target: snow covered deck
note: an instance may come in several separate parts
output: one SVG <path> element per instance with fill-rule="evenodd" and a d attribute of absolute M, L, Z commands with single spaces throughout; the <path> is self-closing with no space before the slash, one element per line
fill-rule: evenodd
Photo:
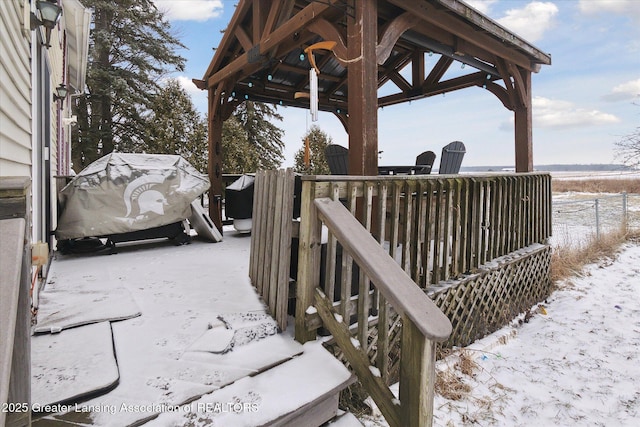
<path fill-rule="evenodd" d="M 59 425 L 61 421 L 68 425 L 124 426 L 155 418 L 198 422 L 234 419 L 234 425 L 271 422 L 303 405 L 318 399 L 328 390 L 339 388 L 351 381 L 351 373 L 317 344 L 299 345 L 286 331 L 280 334 L 249 281 L 248 272 L 250 237 L 227 230 L 222 243 L 206 243 L 196 238 L 188 246 L 174 246 L 168 241 L 119 245 L 117 255 L 57 255 L 52 264 L 47 283 L 40 296 L 38 333 L 32 338 L 32 399 L 36 426 Z M 297 363 L 291 368 L 295 380 L 286 399 L 279 400 L 266 384 L 290 384 L 283 362 L 291 359 Z M 252 382 L 250 377 L 278 365 L 281 381 Z M 305 380 L 305 371 L 318 377 Z"/>

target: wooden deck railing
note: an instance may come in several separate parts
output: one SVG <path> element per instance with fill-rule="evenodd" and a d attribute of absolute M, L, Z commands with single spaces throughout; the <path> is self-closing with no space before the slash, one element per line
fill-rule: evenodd
<path fill-rule="evenodd" d="M 267 171 L 256 174 L 250 272 L 252 281 L 282 328 L 286 327 L 288 305 L 295 301 L 295 338 L 301 343 L 316 339 L 318 329 L 333 336 L 337 356 L 348 361 L 391 425 L 419 425 L 430 420 L 432 391 L 419 388 L 433 383 L 431 362 L 434 356 L 435 343 L 452 333 L 448 344 L 480 336 L 501 319 L 483 316 L 484 309 L 513 311 L 546 294 L 549 274 L 547 240 L 551 233 L 551 183 L 549 174 L 517 174 L 359 177 L 355 176 L 302 176 L 302 195 L 294 194 L 292 171 Z M 299 244 L 295 279 L 295 294 L 290 292 L 289 269 L 292 257 L 292 240 Z M 291 223 L 291 200 L 300 197 L 300 222 Z M 397 381 L 401 382 L 399 406 L 387 386 Z M 501 285 L 492 291 L 494 279 Z M 514 261 L 504 264 L 515 253 Z M 473 292 L 476 283 L 480 293 Z"/>
<path fill-rule="evenodd" d="M 30 182 L 29 178 L 18 177 L 0 178 L 0 397 L 0 426 L 26 426 L 31 424 L 30 323 L 31 319 L 30 306 L 30 271 L 31 261 L 30 240 L 27 226 L 29 217 Z"/>
<path fill-rule="evenodd" d="M 332 335 L 348 362 L 391 426 L 426 426 L 432 423 L 435 377 L 435 357 L 436 343 L 447 339 L 451 331 L 451 323 L 424 292 L 420 290 L 394 260 L 388 255 L 371 235 L 340 202 L 324 198 L 315 200 L 314 205 L 319 220 L 328 227 L 329 232 L 361 269 L 361 275 L 357 315 L 358 339 L 353 341 L 350 329 L 350 316 L 336 311 L 332 297 L 327 297 L 319 287 L 315 289 L 314 305 L 323 323 Z M 379 293 L 378 298 L 388 302 L 388 308 L 395 311 L 402 320 L 400 376 L 400 393 L 398 401 L 390 390 L 380 368 L 370 364 L 368 352 L 370 345 L 368 332 L 370 311 L 373 307 L 370 290 L 370 282 Z M 379 342 L 387 337 L 378 334 Z M 387 310 L 387 304 L 382 303 L 383 310 Z"/>
<path fill-rule="evenodd" d="M 369 177 L 335 176 L 317 176 L 303 177 L 303 182 L 309 187 L 309 200 L 326 197 L 342 201 L 366 229 L 371 231 L 416 283 L 422 288 L 469 273 L 491 260 L 536 243 L 543 243 L 551 234 L 550 175 L 532 173 L 513 175 Z M 333 280 L 333 273 L 327 270 L 326 279 Z M 332 242 L 328 243 L 327 251 L 333 251 Z M 327 259 L 332 262 L 333 257 L 328 254 Z M 346 269 L 350 268 L 347 258 Z M 330 263 L 327 268 L 334 269 Z"/>

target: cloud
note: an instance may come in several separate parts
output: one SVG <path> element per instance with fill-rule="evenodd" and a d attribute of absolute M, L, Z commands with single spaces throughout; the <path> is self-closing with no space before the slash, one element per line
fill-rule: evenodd
<path fill-rule="evenodd" d="M 603 97 L 604 100 L 609 101 L 623 101 L 636 99 L 640 97 L 640 79 L 637 79 L 620 84 L 614 87 L 611 92 Z"/>
<path fill-rule="evenodd" d="M 605 12 L 624 15 L 632 17 L 635 21 L 640 21 L 640 2 L 636 0 L 579 0 L 579 7 L 580 11 L 586 14 L 600 14 Z"/>
<path fill-rule="evenodd" d="M 167 19 L 174 21 L 205 21 L 222 16 L 224 7 L 222 0 L 154 0 L 155 5 L 164 12 Z"/>
<path fill-rule="evenodd" d="M 189 94 L 193 96 L 194 95 L 198 95 L 202 93 L 204 92 L 203 91 L 197 88 L 194 83 L 193 83 L 191 78 L 184 76 L 177 76 L 175 78 L 183 89 Z M 205 91 L 204 91 L 205 94 L 207 92 Z"/>
<path fill-rule="evenodd" d="M 548 2 L 534 2 L 527 4 L 523 9 L 511 9 L 506 12 L 506 16 L 497 20 L 502 25 L 521 36 L 529 42 L 534 42 L 542 38 L 545 31 L 552 27 L 555 16 L 558 14 L 558 9 L 555 4 Z"/>
<path fill-rule="evenodd" d="M 590 110 L 576 107 L 573 103 L 566 101 L 558 100 L 554 100 L 542 97 L 534 97 L 532 102 L 533 106 L 533 122 L 536 127 L 545 128 L 573 128 L 591 126 L 605 125 L 620 122 L 620 119 L 614 115 L 595 110 Z"/>

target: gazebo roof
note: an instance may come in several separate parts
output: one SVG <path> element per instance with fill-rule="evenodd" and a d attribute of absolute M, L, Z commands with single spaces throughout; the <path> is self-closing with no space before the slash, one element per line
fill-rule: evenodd
<path fill-rule="evenodd" d="M 334 1 L 285 0 L 281 1 L 241 0 L 202 80 L 193 80 L 202 89 L 222 86 L 227 94 L 239 103 L 246 99 L 276 104 L 309 108 L 309 100 L 299 94 L 309 92 L 309 59 L 304 50 L 315 43 L 328 40 L 336 42 L 333 52 L 326 50 L 314 50 L 315 61 L 320 72 L 318 77 L 319 109 L 341 115 L 346 113 L 348 96 L 347 69 L 349 63 L 358 58 L 349 58 L 347 52 L 347 19 L 355 13 L 354 0 Z M 540 66 L 551 63 L 550 56 L 489 18 L 459 0 L 380 0 L 377 7 L 378 38 L 376 48 L 379 87 L 390 81 L 395 85 L 395 92 L 378 98 L 379 107 L 427 97 L 473 86 L 485 87 L 497 95 L 511 110 L 514 100 L 505 84 L 495 84 L 511 74 L 512 65 L 531 72 L 539 72 Z M 466 74 L 441 80 L 454 61 L 468 65 Z M 431 70 L 425 70 L 425 55 L 436 55 L 437 61 Z M 411 67 L 411 76 L 408 80 L 400 72 L 407 66 Z"/>
<path fill-rule="evenodd" d="M 516 172 L 533 171 L 531 73 L 539 71 L 540 66 L 551 63 L 550 56 L 459 0 L 241 0 L 202 80 L 193 80 L 198 87 L 209 91 L 209 174 L 212 184 L 210 194 L 210 214 L 217 226 L 221 228 L 222 169 L 222 124 L 238 104 L 248 100 L 310 109 L 316 92 L 311 90 L 311 67 L 317 68 L 317 108 L 337 115 L 349 136 L 348 173 L 354 175 L 374 176 L 378 171 L 378 108 L 475 86 L 484 88 L 497 96 L 506 108 L 514 112 Z M 448 72 L 455 61 L 469 66 Z M 435 57 L 427 61 L 427 55 Z"/>

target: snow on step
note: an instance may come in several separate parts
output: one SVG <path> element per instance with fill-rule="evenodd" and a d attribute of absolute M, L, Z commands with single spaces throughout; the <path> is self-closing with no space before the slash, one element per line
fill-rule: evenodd
<path fill-rule="evenodd" d="M 252 427 L 267 424 L 295 411 L 303 406 L 323 397 L 326 393 L 340 389 L 351 380 L 352 375 L 345 367 L 317 342 L 305 343 L 303 354 L 287 362 L 253 377 L 245 377 L 228 386 L 208 394 L 177 411 L 163 413 L 157 418 L 149 422 L 145 426 L 171 426 L 175 425 Z"/>
<path fill-rule="evenodd" d="M 332 421 L 326 424 L 326 427 L 363 427 L 362 423 L 356 418 L 356 416 L 349 412 L 347 412 L 337 417 Z"/>

